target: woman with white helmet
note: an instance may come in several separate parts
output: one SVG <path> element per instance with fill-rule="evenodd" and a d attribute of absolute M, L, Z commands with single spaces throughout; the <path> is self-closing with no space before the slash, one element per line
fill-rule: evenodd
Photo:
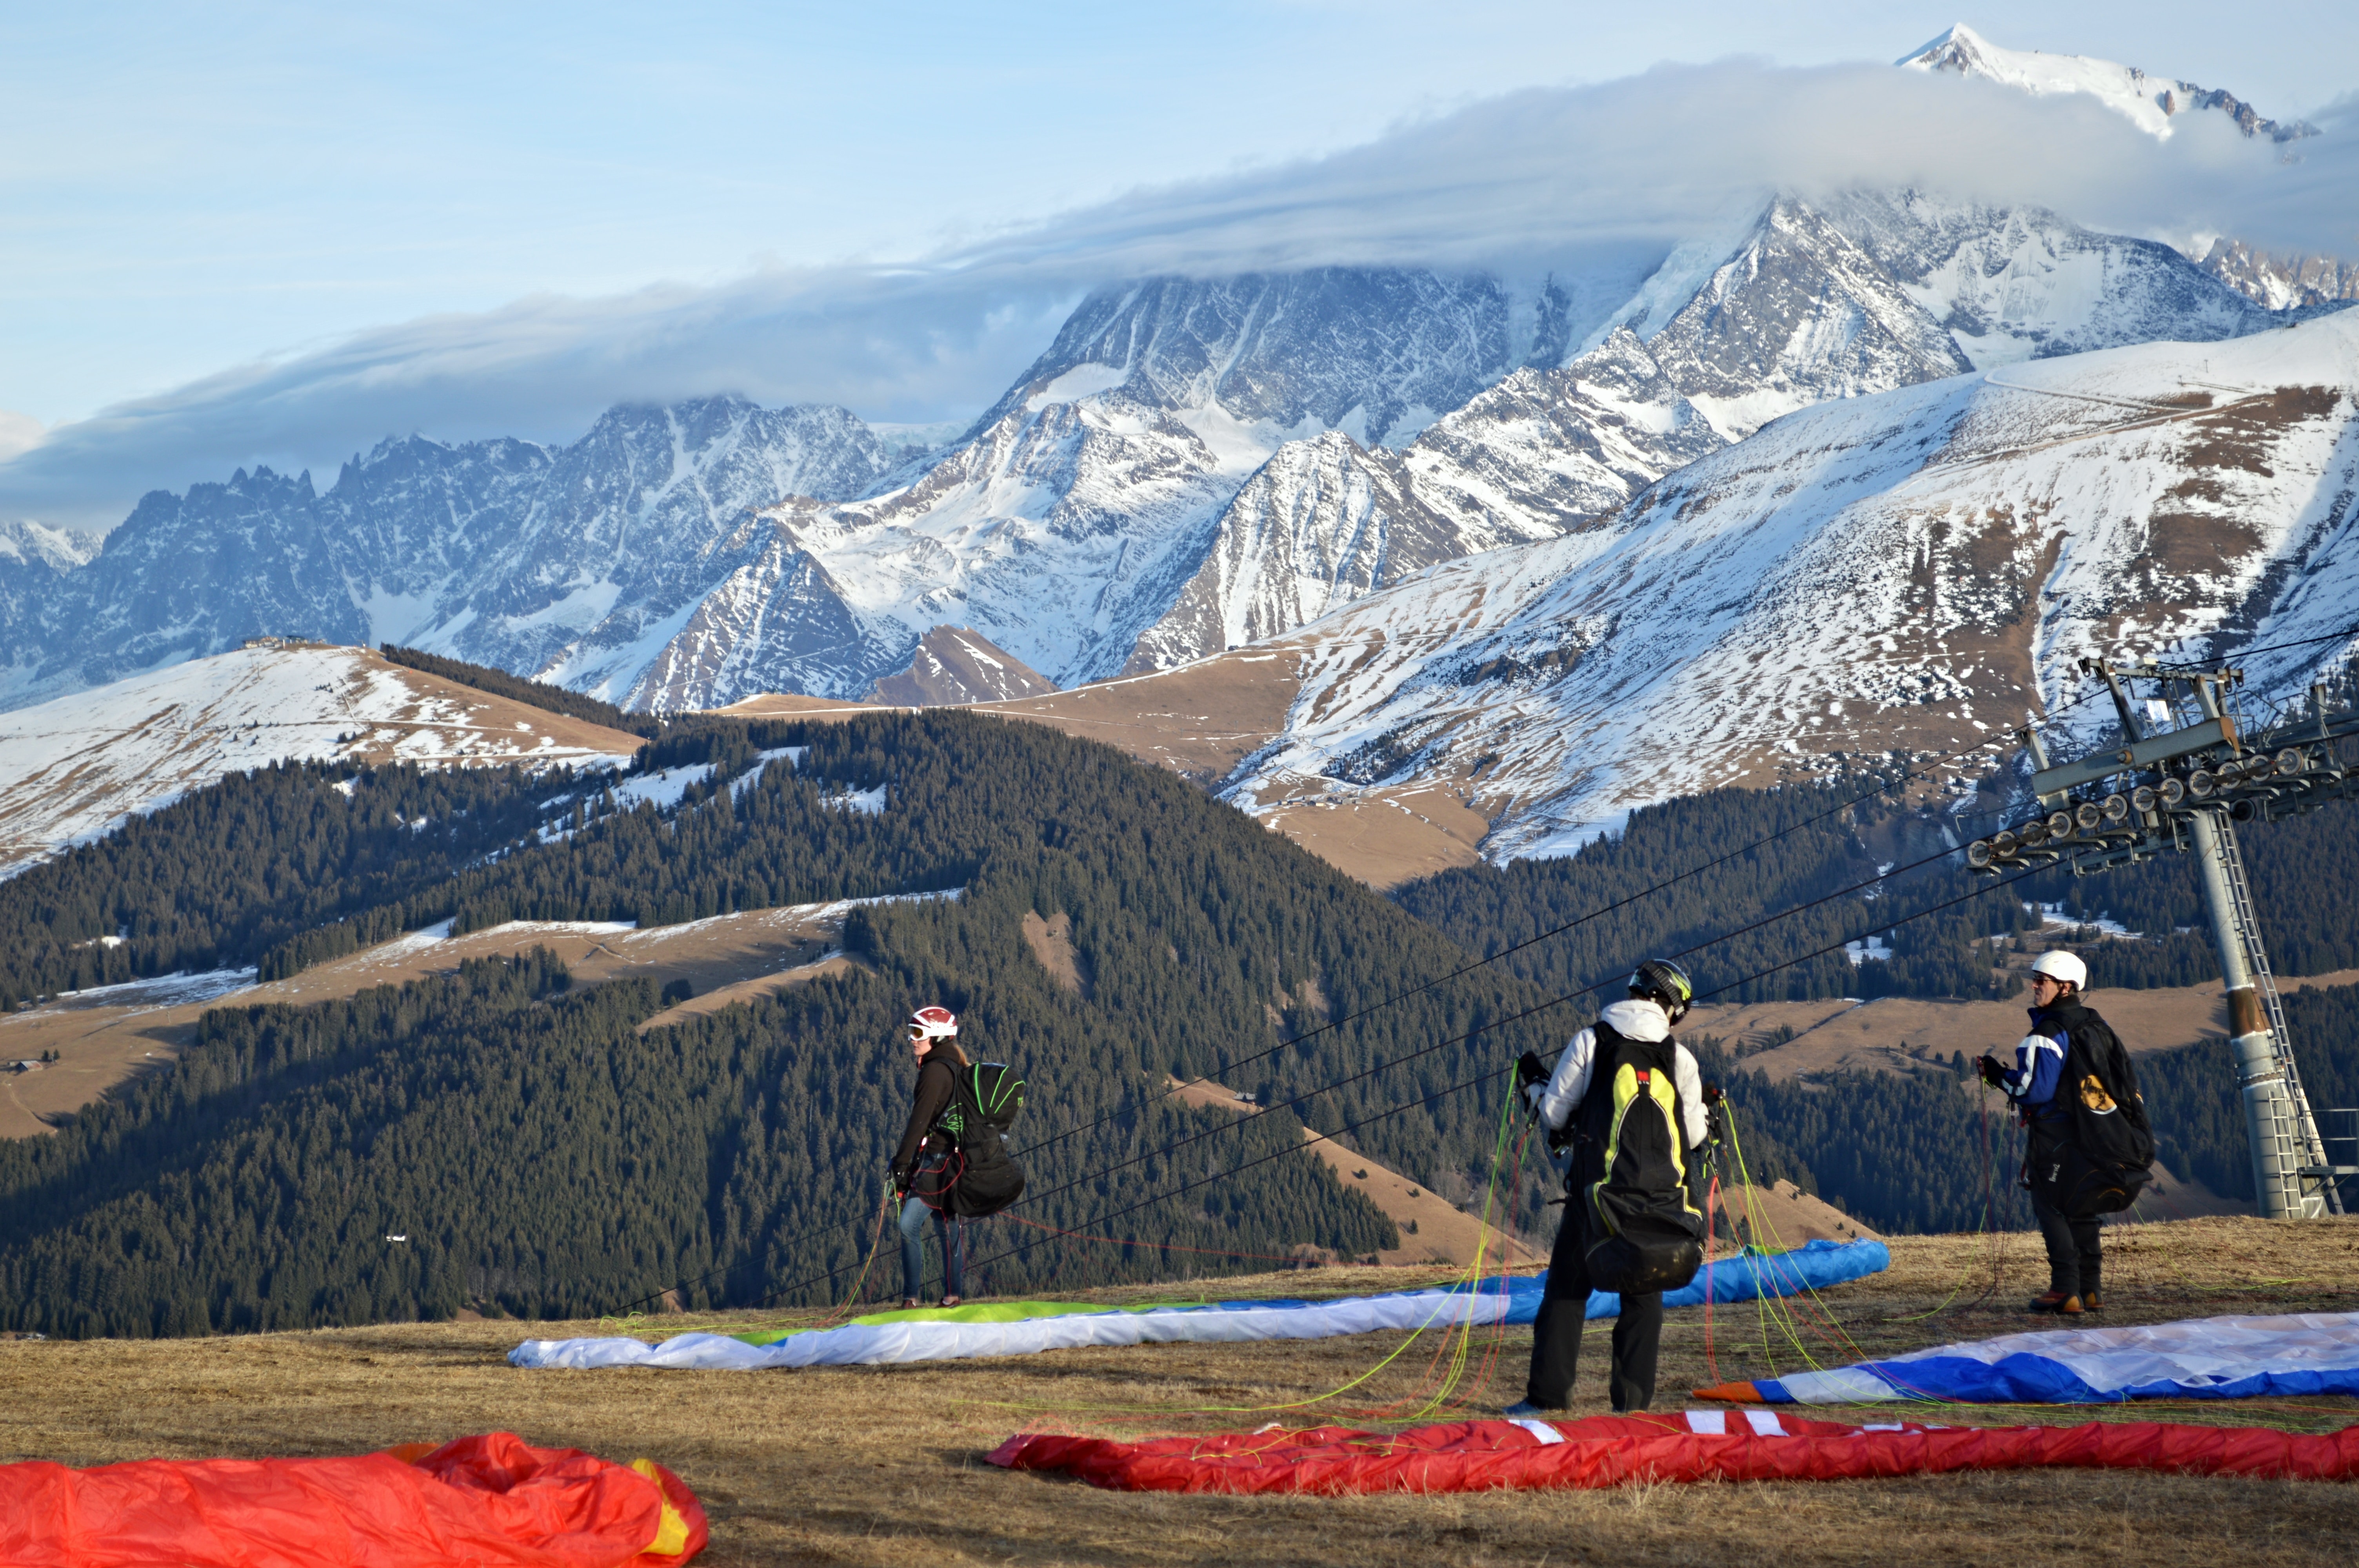
<path fill-rule="evenodd" d="M 2008 1095 L 2027 1130 L 2023 1181 L 2043 1234 L 2050 1269 L 2050 1289 L 2027 1303 L 2027 1311 L 2076 1316 L 2103 1310 L 2101 1214 L 2125 1208 L 2146 1179 L 2145 1165 L 2152 1157 L 2151 1135 L 2125 1048 L 2104 1020 L 2082 1000 L 2089 974 L 2082 960 L 2067 951 L 2042 952 L 2031 965 L 2031 1030 L 2017 1044 L 2012 1068 L 1985 1054 L 1978 1063 L 1983 1080 Z"/>
<path fill-rule="evenodd" d="M 959 1025 L 956 1016 L 943 1006 L 930 1005 L 915 1011 L 908 1022 L 908 1038 L 919 1067 L 913 1108 L 890 1171 L 897 1199 L 906 1309 L 919 1306 L 924 1277 L 923 1229 L 930 1214 L 945 1257 L 943 1307 L 960 1305 L 962 1292 L 963 1226 L 950 1211 L 950 1192 L 959 1177 L 955 1142 L 939 1125 L 957 1097 L 956 1074 L 970 1064 L 957 1039 Z"/>

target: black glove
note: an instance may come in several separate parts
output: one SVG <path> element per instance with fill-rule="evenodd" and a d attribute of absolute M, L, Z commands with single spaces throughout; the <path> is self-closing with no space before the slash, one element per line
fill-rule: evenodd
<path fill-rule="evenodd" d="M 1724 1100 L 1714 1087 L 1708 1087 L 1705 1106 L 1707 1124 L 1706 1142 L 1708 1147 L 1717 1147 L 1723 1142 L 1725 1135 L 1724 1112 Z"/>
<path fill-rule="evenodd" d="M 1516 1063 L 1516 1079 L 1519 1092 L 1531 1087 L 1547 1083 L 1550 1076 L 1549 1070 L 1532 1051 L 1525 1051 Z"/>
<path fill-rule="evenodd" d="M 1990 1087 L 2002 1089 L 2006 1087 L 2006 1069 L 1994 1057 L 1986 1054 L 1977 1059 L 1977 1065 L 1982 1081 Z"/>

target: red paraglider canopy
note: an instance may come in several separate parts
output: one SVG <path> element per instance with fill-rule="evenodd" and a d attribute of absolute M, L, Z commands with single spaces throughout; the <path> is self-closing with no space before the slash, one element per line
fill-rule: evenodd
<path fill-rule="evenodd" d="M 2105 1467 L 2316 1479 L 2359 1477 L 2359 1426 L 2323 1435 L 2152 1422 L 2093 1423 L 2071 1427 L 1956 1428 L 1907 1422 L 1859 1427 L 1755 1410 L 1544 1421 L 1477 1421 L 1380 1433 L 1335 1427 L 1130 1442 L 1069 1436 L 1019 1434 L 988 1456 L 1008 1468 L 1060 1471 L 1113 1489 L 1229 1493 L 1447 1492 L 1541 1487 L 1603 1488 L 1632 1481 L 1821 1480 L 2033 1466 Z"/>
<path fill-rule="evenodd" d="M 132 1462 L 78 1470 L 43 1461 L 0 1465 L 0 1563 L 14 1568 L 151 1568 L 163 1563 L 196 1568 L 424 1568 L 461 1562 L 501 1568 L 671 1568 L 696 1556 L 709 1539 L 705 1517 L 691 1491 L 674 1476 L 648 1460 L 625 1466 L 575 1450 L 534 1448 L 510 1433 L 498 1433 L 352 1458 Z"/>

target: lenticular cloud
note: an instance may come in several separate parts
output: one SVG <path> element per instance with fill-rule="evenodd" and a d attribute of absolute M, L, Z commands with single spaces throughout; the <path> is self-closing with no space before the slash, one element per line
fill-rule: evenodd
<path fill-rule="evenodd" d="M 2359 166 L 2348 112 L 2290 149 L 2240 136 L 2224 115 L 2192 116 L 2165 143 L 2088 98 L 2033 99 L 1994 83 L 1866 65 L 1799 70 L 1729 62 L 1663 69 L 1605 85 L 1520 92 L 1408 124 L 1357 149 L 1135 194 L 1007 230 L 986 241 L 899 265 L 763 272 L 715 287 L 665 286 L 599 299 L 530 297 L 496 310 L 393 324 L 290 359 L 243 366 L 60 428 L 0 469 L 0 514 L 107 527 L 141 491 L 254 462 L 322 469 L 392 433 L 569 438 L 609 405 L 735 391 L 766 402 L 840 402 L 872 418 L 932 420 L 970 415 L 1000 393 L 1043 346 L 1082 293 L 1146 276 L 1397 264 L 1514 274 L 1647 271 L 1679 243 L 1721 230 L 1776 192 L 1911 187 L 1965 200 L 2049 207 L 2090 226 L 2193 244 L 2220 232 L 2285 249 L 2359 251 Z"/>

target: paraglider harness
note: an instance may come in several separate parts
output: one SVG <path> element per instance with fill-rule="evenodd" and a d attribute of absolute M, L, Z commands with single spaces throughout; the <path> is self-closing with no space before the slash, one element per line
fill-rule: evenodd
<path fill-rule="evenodd" d="M 928 1133 L 929 1144 L 937 1136 L 949 1146 L 949 1157 L 938 1165 L 923 1161 L 908 1190 L 929 1206 L 960 1218 L 977 1218 L 995 1214 L 1013 1204 L 1025 1189 L 1026 1173 L 1005 1142 L 1024 1105 L 1026 1084 L 1006 1063 L 974 1063 L 953 1072 L 953 1094 Z"/>
<path fill-rule="evenodd" d="M 1643 1292 L 1680 1289 L 1701 1270 L 1708 1221 L 1693 1201 L 1676 1080 L 1676 1041 L 1643 1042 L 1625 1036 L 1601 1020 L 1592 1027 L 1596 1048 L 1588 1091 L 1563 1130 L 1570 1135 L 1565 1224 L 1582 1227 L 1582 1248 L 1594 1289 L 1621 1292 Z"/>
<path fill-rule="evenodd" d="M 2028 1130 L 2048 1134 L 2029 1139 L 2022 1183 L 2068 1218 L 2085 1219 L 2128 1209 L 2150 1180 L 2155 1151 L 2152 1130 L 2125 1048 L 2104 1019 L 2072 997 L 2070 1009 L 2057 1004 L 2042 1010 L 2045 1020 L 2064 1028 L 2067 1046 L 2053 1103 L 2058 1116 L 2027 1122 Z"/>

